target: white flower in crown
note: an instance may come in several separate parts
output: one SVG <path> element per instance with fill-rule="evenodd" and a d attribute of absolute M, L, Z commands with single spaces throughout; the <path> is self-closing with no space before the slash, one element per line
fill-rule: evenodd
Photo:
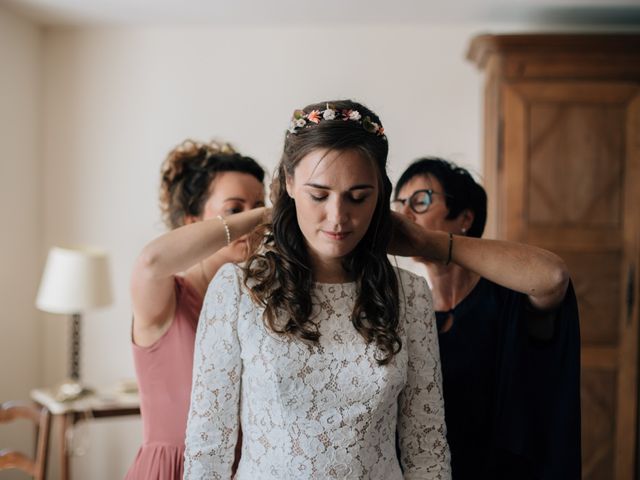
<path fill-rule="evenodd" d="M 323 115 L 323 119 L 326 120 L 334 120 L 336 116 L 336 114 L 335 110 L 328 108 L 324 110 Z"/>
<path fill-rule="evenodd" d="M 361 118 L 361 114 L 356 110 L 350 110 L 348 114 L 348 116 L 349 120 L 354 121 L 359 121 Z"/>
<path fill-rule="evenodd" d="M 297 128 L 301 128 L 305 126 L 306 124 L 306 120 L 303 118 L 297 118 L 299 119 L 295 120 L 295 127 Z"/>

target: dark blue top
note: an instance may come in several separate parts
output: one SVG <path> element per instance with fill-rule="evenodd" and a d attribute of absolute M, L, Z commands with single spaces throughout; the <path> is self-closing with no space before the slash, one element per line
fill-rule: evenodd
<path fill-rule="evenodd" d="M 571 285 L 563 304 L 550 314 L 542 314 L 530 308 L 526 296 L 481 278 L 472 291 L 451 312 L 435 312 L 439 332 L 451 314 L 454 322 L 449 330 L 439 334 L 446 421 L 452 460 L 453 480 L 513 479 L 580 480 L 579 332 L 577 309 Z"/>

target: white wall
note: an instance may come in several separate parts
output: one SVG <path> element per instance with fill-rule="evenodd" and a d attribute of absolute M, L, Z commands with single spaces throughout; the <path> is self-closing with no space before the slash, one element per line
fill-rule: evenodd
<path fill-rule="evenodd" d="M 102 246 L 111 252 L 116 303 L 111 307 L 85 315 L 83 338 L 83 377 L 89 385 L 108 389 L 123 379 L 134 377 L 129 341 L 130 319 L 128 280 L 131 265 L 143 244 L 163 231 L 157 206 L 158 170 L 167 151 L 187 136 L 204 140 L 214 137 L 228 140 L 272 170 L 279 158 L 284 131 L 293 110 L 313 101 L 349 97 L 363 102 L 380 114 L 390 141 L 390 173 L 394 181 L 412 159 L 430 153 L 454 160 L 479 174 L 481 169 L 482 76 L 464 57 L 471 37 L 486 26 L 344 26 L 332 28 L 303 27 L 155 28 L 148 27 L 68 29 L 56 28 L 41 30 L 0 8 L 0 142 L 3 154 L 0 164 L 0 213 L 10 234 L 0 235 L 0 291 L 4 313 L 0 318 L 0 365 L 16 365 L 16 375 L 1 374 L 0 399 L 27 398 L 30 387 L 55 384 L 67 374 L 67 324 L 62 316 L 39 315 L 32 306 L 45 255 L 51 245 L 84 243 Z M 90 421 L 77 436 L 87 453 L 71 462 L 76 478 L 107 479 L 122 478 L 141 441 L 140 419 Z M 55 446 L 51 477 L 56 478 Z M 23 445 L 30 445 L 27 436 L 22 436 Z M 495 31 L 514 28 L 494 26 Z"/>
<path fill-rule="evenodd" d="M 361 100 L 380 114 L 390 141 L 391 170 L 394 180 L 409 161 L 422 154 L 441 154 L 479 171 L 481 87 L 480 76 L 464 58 L 468 42 L 475 29 L 470 27 L 347 27 L 332 29 L 307 28 L 159 29 L 54 30 L 47 32 L 45 46 L 45 88 L 43 162 L 44 245 L 84 242 L 103 246 L 112 253 L 116 305 L 99 313 L 86 315 L 83 349 L 84 378 L 93 385 L 111 386 L 122 378 L 134 376 L 129 344 L 130 304 L 128 297 L 128 277 L 133 260 L 144 243 L 162 231 L 157 206 L 158 168 L 165 154 L 175 144 L 188 136 L 205 139 L 215 136 L 232 141 L 239 148 L 272 169 L 279 157 L 283 135 L 293 109 L 323 99 L 349 97 Z M 119 425 L 91 425 L 89 454 L 74 461 L 77 478 L 108 479 L 121 478 L 134 455 L 140 437 L 138 421 L 124 421 Z M 43 361 L 45 384 L 59 380 L 66 369 L 66 331 L 50 318 L 45 325 L 46 344 Z"/>
<path fill-rule="evenodd" d="M 40 114 L 42 47 L 42 35 L 35 26 L 0 7 L 0 216 L 3 225 L 0 237 L 0 303 L 2 310 L 0 317 L 0 402 L 12 399 L 28 400 L 30 389 L 40 382 L 41 351 L 40 344 L 40 320 L 34 305 L 35 296 L 41 268 L 41 235 L 42 231 L 40 203 L 41 170 L 40 157 Z M 19 448 L 29 452 L 32 445 L 32 431 L 26 423 L 16 423 L 0 427 L 0 447 Z M 18 478 L 7 473 L 2 479 Z"/>
<path fill-rule="evenodd" d="M 0 7 L 0 214 L 4 226 L 0 241 L 0 365 L 12 367 L 0 374 L 0 399 L 27 398 L 30 388 L 58 383 L 67 373 L 67 323 L 59 316 L 37 314 L 33 303 L 46 252 L 51 245 L 85 243 L 103 246 L 111 252 L 116 301 L 114 306 L 85 316 L 83 351 L 83 377 L 91 386 L 108 387 L 134 375 L 129 342 L 130 314 L 128 275 L 135 256 L 145 242 L 163 231 L 157 208 L 158 169 L 166 152 L 185 137 L 227 139 L 272 170 L 279 158 L 284 130 L 293 109 L 318 100 L 349 97 L 364 102 L 380 114 L 390 141 L 390 172 L 394 181 L 409 161 L 424 154 L 442 155 L 480 173 L 482 77 L 464 57 L 471 36 L 489 26 L 346 26 L 336 27 L 134 28 L 42 29 Z M 141 440 L 140 419 L 92 421 L 79 433 L 80 447 L 89 447 L 86 455 L 72 460 L 75 478 L 107 479 L 122 478 Z M 0 447 L 14 437 L 25 450 L 31 446 L 29 435 L 0 428 Z M 492 25 L 497 32 L 521 28 Z M 50 478 L 58 479 L 54 455 Z"/>
<path fill-rule="evenodd" d="M 205 139 L 215 136 L 228 140 L 272 169 L 279 157 L 284 131 L 293 110 L 313 101 L 349 97 L 362 101 L 381 115 L 390 143 L 390 169 L 395 180 L 409 161 L 422 154 L 440 154 L 479 171 L 480 159 L 481 82 L 479 73 L 464 58 L 473 27 L 342 27 L 340 28 L 153 28 L 66 30 L 46 31 L 44 75 L 45 81 L 43 161 L 44 244 L 87 243 L 100 245 L 111 251 L 116 301 L 114 307 L 86 316 L 83 349 L 84 378 L 93 385 L 107 386 L 134 375 L 129 343 L 130 311 L 128 279 L 132 262 L 144 243 L 162 231 L 157 206 L 158 169 L 166 152 L 185 137 Z M 140 441 L 139 421 L 123 421 L 117 426 L 103 424 L 90 426 L 90 452 L 73 462 L 77 478 L 109 479 L 122 477 Z M 44 328 L 47 341 L 42 360 L 46 385 L 61 379 L 66 367 L 66 332 L 58 322 L 48 318 Z"/>

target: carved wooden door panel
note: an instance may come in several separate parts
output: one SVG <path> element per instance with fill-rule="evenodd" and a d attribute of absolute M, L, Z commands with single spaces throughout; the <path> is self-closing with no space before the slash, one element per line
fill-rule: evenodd
<path fill-rule="evenodd" d="M 582 358 L 581 376 L 583 479 L 630 480 L 634 477 L 637 415 L 638 335 L 638 267 L 640 242 L 640 88 L 636 83 L 538 81 L 502 84 L 500 120 L 501 130 L 497 173 L 502 188 L 498 189 L 497 208 L 498 212 L 497 233 L 499 237 L 538 245 L 560 254 L 569 266 L 577 294 L 581 318 Z"/>

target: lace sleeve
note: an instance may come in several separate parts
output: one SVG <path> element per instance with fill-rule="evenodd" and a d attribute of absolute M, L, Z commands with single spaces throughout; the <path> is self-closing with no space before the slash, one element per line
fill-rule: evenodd
<path fill-rule="evenodd" d="M 241 368 L 240 347 L 237 332 L 237 324 L 240 292 L 238 279 L 234 266 L 229 264 L 221 268 L 209 286 L 204 301 L 197 330 L 194 357 L 193 381 L 190 408 L 187 426 L 185 452 L 184 479 L 207 479 L 230 480 L 235 447 L 238 436 Z"/>
<path fill-rule="evenodd" d="M 404 479 L 431 479 L 446 480 L 451 479 L 449 447 L 447 443 L 438 341 L 430 291 L 426 281 L 422 278 L 413 275 L 405 282 L 406 319 L 406 347 L 408 351 L 407 383 L 400 396 L 398 427 L 401 460 L 404 470 Z"/>

